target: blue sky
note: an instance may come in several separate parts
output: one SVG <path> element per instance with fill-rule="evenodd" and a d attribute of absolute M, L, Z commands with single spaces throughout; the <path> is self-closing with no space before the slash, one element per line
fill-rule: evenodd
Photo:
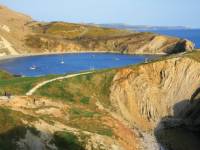
<path fill-rule="evenodd" d="M 0 0 L 0 4 L 5 5 L 13 9 L 30 15 L 33 19 L 41 21 L 64 21 L 69 22 L 92 23 L 122 23 L 134 25 L 149 25 L 172 26 L 178 26 L 178 25 L 190 27 L 200 27 L 200 9 L 199 11 L 200 4 L 200 0 Z"/>

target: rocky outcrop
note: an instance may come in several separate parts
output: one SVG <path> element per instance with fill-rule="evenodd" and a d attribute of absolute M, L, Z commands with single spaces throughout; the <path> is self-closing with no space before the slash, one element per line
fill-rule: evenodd
<path fill-rule="evenodd" d="M 141 144 L 143 145 L 143 149 L 153 149 L 151 148 L 145 148 L 145 143 L 149 143 L 148 146 L 154 145 L 156 142 L 151 139 L 153 139 L 152 132 L 155 133 L 157 139 L 164 147 L 179 150 L 185 150 L 184 148 L 195 150 L 196 146 L 193 145 L 200 139 L 199 131 L 200 131 L 199 115 L 200 109 L 199 103 L 200 83 L 200 64 L 197 58 L 195 60 L 185 54 L 177 57 L 155 61 L 149 63 L 122 69 L 119 69 L 118 73 L 114 77 L 112 85 L 110 89 L 111 91 L 110 98 L 112 111 L 123 117 L 133 128 L 138 130 L 143 136 Z M 197 57 L 198 53 L 194 56 Z M 182 143 L 185 143 L 183 147 Z M 159 149 L 159 145 L 156 149 Z"/>
<path fill-rule="evenodd" d="M 148 51 L 151 53 L 168 53 L 166 54 L 178 53 L 186 51 L 190 51 L 194 49 L 194 45 L 191 41 L 187 40 L 178 40 L 174 38 L 174 39 L 170 37 L 163 36 L 157 35 L 159 36 L 156 36 L 147 44 L 142 47 L 137 51 L 140 53 L 144 53 Z"/>
<path fill-rule="evenodd" d="M 200 85 L 200 67 L 199 62 L 193 60 L 185 57 L 180 57 L 176 58 L 168 59 L 147 64 L 141 65 L 137 67 L 122 69 L 117 73 L 113 81 L 113 84 L 111 88 L 111 93 L 110 97 L 112 104 L 118 113 L 122 115 L 123 117 L 134 125 L 135 123 L 141 130 L 153 129 L 161 118 L 165 116 L 173 115 L 176 110 L 176 113 L 181 110 L 185 106 L 181 106 L 175 110 L 174 109 L 174 105 L 179 102 L 185 100 L 189 99 L 193 93 Z"/>

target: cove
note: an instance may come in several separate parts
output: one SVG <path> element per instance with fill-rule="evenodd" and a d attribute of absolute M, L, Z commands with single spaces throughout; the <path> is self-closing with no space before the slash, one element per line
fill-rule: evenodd
<path fill-rule="evenodd" d="M 103 53 L 72 53 L 68 54 L 59 54 L 49 55 L 31 56 L 15 58 L 3 60 L 0 61 L 0 69 L 2 69 L 14 74 L 31 77 L 42 76 L 52 74 L 61 74 L 76 73 L 84 71 L 96 70 L 112 68 L 124 67 L 133 64 L 138 64 L 144 62 L 145 60 L 149 60 L 154 58 L 154 56 L 144 55 L 129 55 L 123 54 Z"/>

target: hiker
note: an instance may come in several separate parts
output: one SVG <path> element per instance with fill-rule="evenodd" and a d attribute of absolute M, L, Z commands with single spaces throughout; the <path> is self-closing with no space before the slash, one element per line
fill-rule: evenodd
<path fill-rule="evenodd" d="M 8 100 L 9 99 L 11 98 L 11 93 L 7 93 Z"/>
<path fill-rule="evenodd" d="M 36 103 L 36 99 L 34 97 L 33 101 L 34 105 Z"/>

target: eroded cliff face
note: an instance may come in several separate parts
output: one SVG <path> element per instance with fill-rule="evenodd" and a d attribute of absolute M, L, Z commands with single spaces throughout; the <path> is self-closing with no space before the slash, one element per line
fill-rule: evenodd
<path fill-rule="evenodd" d="M 110 99 L 116 111 L 132 124 L 143 130 L 153 129 L 161 118 L 167 116 L 174 114 L 174 105 L 184 100 L 189 100 L 194 91 L 200 86 L 200 67 L 199 62 L 193 60 L 189 58 L 183 57 L 179 57 L 177 58 L 173 58 L 142 65 L 135 67 L 125 69 L 121 69 L 114 78 L 113 83 L 111 88 L 111 92 Z M 176 113 L 183 108 L 185 106 L 180 106 L 180 108 L 176 108 Z"/>

